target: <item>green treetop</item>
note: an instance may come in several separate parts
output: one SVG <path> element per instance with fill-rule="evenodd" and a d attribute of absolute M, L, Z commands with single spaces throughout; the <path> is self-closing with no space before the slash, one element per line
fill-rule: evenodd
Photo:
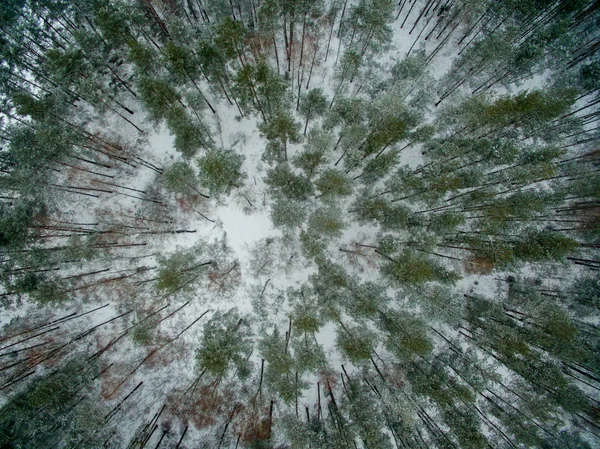
<path fill-rule="evenodd" d="M 248 360 L 248 356 L 252 347 L 251 332 L 248 323 L 240 317 L 236 309 L 231 309 L 225 312 L 216 312 L 204 326 L 202 338 L 196 357 L 199 370 L 205 370 L 213 376 L 221 378 L 225 376 L 233 366 L 237 369 L 237 375 L 243 379 L 249 375 L 251 365 Z"/>
<path fill-rule="evenodd" d="M 199 177 L 201 185 L 207 188 L 211 193 L 216 195 L 223 194 L 229 194 L 231 189 L 241 187 L 243 180 L 246 176 L 241 170 L 244 157 L 235 153 L 234 151 L 221 149 L 222 150 L 209 150 L 205 155 L 198 159 L 198 165 L 200 169 Z"/>

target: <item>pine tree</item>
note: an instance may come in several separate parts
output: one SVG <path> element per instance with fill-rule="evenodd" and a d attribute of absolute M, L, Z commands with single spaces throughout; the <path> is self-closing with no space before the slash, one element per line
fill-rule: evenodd
<path fill-rule="evenodd" d="M 238 188 L 242 186 L 243 179 L 247 176 L 241 170 L 244 157 L 231 150 L 210 150 L 203 156 L 197 160 L 198 165 L 200 169 L 199 178 L 201 185 L 208 189 L 212 195 L 229 194 L 233 188 Z"/>
<path fill-rule="evenodd" d="M 351 194 L 351 182 L 341 171 L 334 169 L 328 169 L 323 171 L 319 178 L 315 181 L 315 185 L 321 193 L 319 197 L 329 198 L 337 196 L 347 196 Z"/>
<path fill-rule="evenodd" d="M 329 207 L 327 208 L 320 208 L 314 211 L 310 217 L 308 222 L 309 232 L 311 233 L 329 238 L 341 235 L 343 230 L 347 225 L 342 221 L 341 212 L 337 207 Z"/>
<path fill-rule="evenodd" d="M 3 430 L 0 434 L 0 442 L 7 447 L 24 447 L 31 445 L 41 448 L 49 448 L 58 445 L 77 445 L 81 447 L 93 447 L 104 442 L 113 432 L 111 424 L 106 422 L 104 415 L 108 412 L 107 407 L 90 396 L 89 392 L 93 390 L 93 374 L 99 372 L 98 366 L 85 366 L 80 359 L 74 359 L 61 368 L 37 379 L 24 390 L 13 396 L 0 410 L 0 420 Z"/>
<path fill-rule="evenodd" d="M 266 182 L 271 188 L 287 197 L 287 198 L 301 200 L 306 200 L 312 194 L 313 190 L 312 184 L 306 179 L 293 173 L 288 164 L 280 164 L 268 171 Z"/>
<path fill-rule="evenodd" d="M 327 109 L 327 100 L 320 88 L 314 88 L 308 92 L 300 103 L 300 113 L 306 118 L 303 135 L 306 136 L 309 120 L 315 117 L 322 115 Z"/>
<path fill-rule="evenodd" d="M 196 189 L 197 181 L 196 175 L 193 169 L 184 161 L 175 163 L 163 171 L 163 176 L 165 188 L 170 191 L 188 196 L 199 195 L 206 198 L 207 196 Z"/>
<path fill-rule="evenodd" d="M 382 431 L 381 423 L 384 421 L 381 411 L 377 405 L 372 400 L 372 396 L 367 393 L 368 389 L 363 383 L 356 380 L 350 380 L 348 384 L 348 390 L 349 414 L 354 424 L 357 428 L 357 432 L 365 448 L 374 448 L 391 449 L 393 446 L 388 435 Z"/>
<path fill-rule="evenodd" d="M 187 252 L 179 251 L 168 257 L 159 257 L 159 268 L 157 288 L 161 292 L 168 294 L 173 294 L 181 291 L 186 292 L 190 292 L 194 291 L 195 285 L 200 280 L 201 276 L 205 276 L 208 268 L 214 262 L 210 261 L 199 262 L 195 253 L 191 251 Z"/>
<path fill-rule="evenodd" d="M 377 339 L 377 334 L 364 325 L 360 325 L 352 326 L 347 324 L 338 328 L 336 340 L 336 344 L 344 356 L 354 364 L 360 364 L 371 358 Z"/>
<path fill-rule="evenodd" d="M 281 196 L 276 198 L 272 205 L 270 217 L 274 227 L 279 227 L 284 229 L 284 232 L 288 232 L 301 227 L 305 220 L 307 215 L 306 207 L 302 202 L 289 199 Z"/>
<path fill-rule="evenodd" d="M 598 327 L 598 191 L 599 46 L 597 4 L 585 1 L 508 2 L 425 0 L 294 1 L 214 0 L 40 2 L 25 0 L 0 4 L 0 231 L 2 307 L 0 447 L 229 447 L 396 448 L 564 447 L 588 449 L 598 442 L 596 391 L 600 390 Z M 215 223 L 234 188 L 248 218 L 214 227 L 187 214 L 200 197 L 216 197 Z M 240 238 L 251 238 L 266 209 L 273 225 L 244 258 Z M 192 302 L 215 302 L 212 318 L 201 328 Z M 229 308 L 246 295 L 260 322 Z M 196 373 L 175 369 L 174 361 L 187 359 L 195 351 Z M 234 238 L 237 261 L 223 231 L 240 227 Z M 172 149 L 163 146 L 162 124 L 173 137 Z M 405 55 L 394 44 L 409 35 Z M 205 240 L 208 231 L 220 233 L 220 240 Z M 167 310 L 182 297 L 194 299 Z M 132 424 L 115 429 L 115 419 Z M 207 106 L 221 116 L 205 115 Z M 291 279 L 298 285 L 281 289 Z M 177 241 L 186 247 L 169 250 Z"/>
<path fill-rule="evenodd" d="M 288 142 L 295 143 L 299 142 L 299 124 L 295 122 L 289 112 L 283 111 L 278 111 L 275 117 L 260 127 L 266 138 L 270 140 L 277 140 L 281 143 L 283 150 L 280 160 L 287 162 L 288 160 Z"/>
<path fill-rule="evenodd" d="M 205 370 L 212 375 L 219 378 L 225 377 L 234 366 L 237 370 L 237 375 L 245 379 L 250 373 L 251 365 L 247 359 L 247 355 L 251 348 L 251 331 L 244 319 L 240 317 L 236 309 L 231 309 L 226 312 L 215 312 L 209 321 L 205 324 L 202 337 L 196 357 L 199 371 Z"/>
<path fill-rule="evenodd" d="M 404 312 L 386 311 L 380 311 L 379 316 L 380 327 L 387 333 L 386 347 L 401 360 L 412 360 L 420 356 L 424 356 L 432 351 L 433 345 L 428 337 L 426 328 L 424 322 Z"/>

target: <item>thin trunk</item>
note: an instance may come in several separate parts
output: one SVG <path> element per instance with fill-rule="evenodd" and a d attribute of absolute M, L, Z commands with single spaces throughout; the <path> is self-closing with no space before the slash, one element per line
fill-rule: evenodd
<path fill-rule="evenodd" d="M 119 390 L 121 386 L 135 374 L 143 364 L 151 358 L 158 352 L 162 349 L 176 340 L 185 332 L 190 328 L 197 322 L 205 315 L 210 311 L 208 310 L 203 313 L 190 324 L 174 337 L 168 340 L 160 346 L 149 353 L 134 369 L 130 371 L 124 379 L 115 387 L 107 397 L 110 398 Z"/>
<path fill-rule="evenodd" d="M 175 445 L 175 449 L 179 449 L 180 446 L 187 432 L 188 428 L 187 424 L 176 446 Z"/>
<path fill-rule="evenodd" d="M 317 382 L 318 404 L 318 410 L 317 408 L 318 416 L 318 420 L 321 421 L 322 421 L 322 414 L 321 399 L 320 388 L 320 384 L 321 383 Z"/>
<path fill-rule="evenodd" d="M 274 50 L 277 68 L 277 72 L 279 75 L 280 71 L 280 65 L 277 47 L 276 42 L 276 37 L 275 30 L 273 27 L 272 32 L 272 37 Z"/>
<path fill-rule="evenodd" d="M 274 402 L 272 399 L 270 402 L 269 416 L 268 425 L 268 438 L 266 439 L 270 440 L 271 438 L 272 428 L 272 424 L 273 408 Z"/>
<path fill-rule="evenodd" d="M 414 0 L 401 25 L 400 28 L 403 28 L 409 16 L 417 2 L 417 0 Z"/>
<path fill-rule="evenodd" d="M 129 398 L 143 385 L 143 381 L 142 381 L 128 394 L 104 417 L 105 421 L 105 423 L 109 421 Z"/>
<path fill-rule="evenodd" d="M 227 421 L 226 421 L 224 429 L 222 433 L 218 444 L 217 449 L 220 449 L 221 446 L 225 437 L 227 430 L 237 411 L 240 407 L 240 404 L 236 404 L 229 415 Z"/>
<path fill-rule="evenodd" d="M 395 20 L 398 20 L 404 7 L 408 1 L 409 0 L 400 0 L 399 5 L 400 7 Z"/>
<path fill-rule="evenodd" d="M 60 329 L 60 326 L 57 326 L 29 337 L 18 341 L 4 347 L 0 348 L 0 351 L 10 348 L 14 346 L 30 340 L 37 337 L 54 331 Z"/>
<path fill-rule="evenodd" d="M 301 46 L 299 65 L 298 72 L 298 97 L 297 101 L 296 110 L 298 110 L 300 101 L 300 94 L 301 86 L 303 82 L 304 68 L 304 45 L 306 29 L 306 16 L 304 14 L 302 31 Z"/>
<path fill-rule="evenodd" d="M 265 361 L 264 359 L 265 358 L 261 359 L 261 367 L 259 384 L 257 392 L 255 396 L 255 398 L 258 396 L 261 404 L 262 402 L 262 386 L 264 370 L 264 365 Z"/>
<path fill-rule="evenodd" d="M 234 22 L 237 21 L 237 18 L 236 18 L 233 4 L 231 0 L 229 0 L 230 10 L 231 8 L 231 14 Z"/>
<path fill-rule="evenodd" d="M 287 30 L 287 18 L 286 14 L 282 14 L 283 18 L 283 31 L 285 47 L 286 58 L 289 62 L 290 53 L 289 52 L 289 44 Z M 289 73 L 289 68 L 287 72 Z"/>
<path fill-rule="evenodd" d="M 308 81 L 307 79 L 306 89 L 309 89 L 309 85 L 311 80 L 314 66 L 317 53 L 318 49 L 318 44 L 319 43 L 315 44 L 313 48 L 314 50 L 310 68 L 309 72 Z"/>
<path fill-rule="evenodd" d="M 186 69 L 186 73 L 188 77 L 192 82 L 198 92 L 208 106 L 214 115 L 216 111 L 212 105 L 208 100 L 204 94 L 202 92 L 196 82 L 190 74 L 189 74 Z"/>
<path fill-rule="evenodd" d="M 288 53 L 288 74 L 291 70 L 293 51 L 294 29 L 295 22 L 294 21 L 294 14 L 293 11 L 291 15 L 290 30 L 289 44 Z M 293 83 L 293 76 L 292 78 L 292 85 Z"/>
<path fill-rule="evenodd" d="M 335 22 L 335 16 L 331 18 L 331 24 L 330 31 L 328 39 L 327 48 L 326 46 L 325 63 L 327 60 L 329 51 Z M 311 72 L 312 70 L 312 65 L 311 67 Z M 313 56 L 313 60 L 314 62 L 314 58 Z"/>
<path fill-rule="evenodd" d="M 307 115 L 304 130 L 303 135 L 306 136 L 307 128 L 309 122 L 310 116 L 310 107 L 308 111 L 307 110 Z"/>
<path fill-rule="evenodd" d="M 425 5 L 418 16 L 413 25 L 413 26 L 409 32 L 409 36 L 414 31 L 419 22 L 423 16 L 426 10 L 430 7 L 431 3 L 434 0 L 427 0 L 426 4 Z"/>
<path fill-rule="evenodd" d="M 298 372 L 296 369 L 295 376 L 295 411 L 296 417 L 298 420 L 299 415 L 298 410 Z"/>
<path fill-rule="evenodd" d="M 419 40 L 427 27 L 434 16 L 432 15 L 427 21 L 421 30 L 413 43 L 409 49 L 406 56 L 408 57 Z"/>

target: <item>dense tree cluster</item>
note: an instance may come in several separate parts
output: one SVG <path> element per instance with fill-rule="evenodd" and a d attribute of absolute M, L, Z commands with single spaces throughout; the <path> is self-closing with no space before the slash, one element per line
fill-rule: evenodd
<path fill-rule="evenodd" d="M 591 448 L 600 445 L 600 282 L 599 234 L 600 10 L 596 1 L 382 0 L 12 0 L 0 3 L 0 387 L 0 447 L 231 448 Z M 229 241 L 222 218 L 240 209 L 247 217 L 236 224 L 249 242 L 242 249 Z M 253 238 L 254 218 L 270 218 L 269 237 Z"/>

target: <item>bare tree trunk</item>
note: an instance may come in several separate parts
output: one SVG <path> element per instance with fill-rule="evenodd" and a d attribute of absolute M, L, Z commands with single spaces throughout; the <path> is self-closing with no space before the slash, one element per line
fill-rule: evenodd
<path fill-rule="evenodd" d="M 180 446 L 187 432 L 188 428 L 188 426 L 186 426 L 176 446 L 175 445 L 175 449 L 179 449 Z"/>

